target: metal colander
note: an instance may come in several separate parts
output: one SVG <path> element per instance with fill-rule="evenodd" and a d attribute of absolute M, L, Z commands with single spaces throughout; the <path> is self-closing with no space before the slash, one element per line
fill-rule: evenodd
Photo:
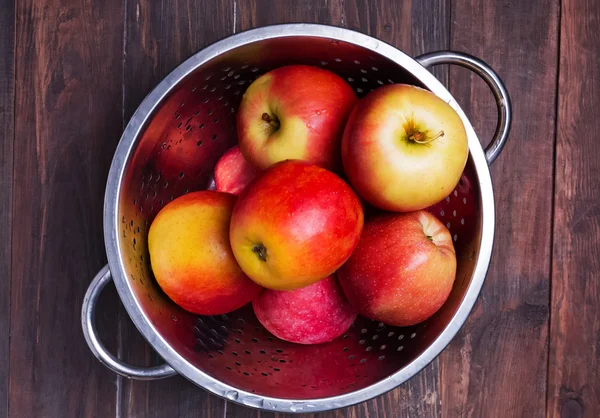
<path fill-rule="evenodd" d="M 416 374 L 442 351 L 464 322 L 480 291 L 490 260 L 494 230 L 494 202 L 488 165 L 497 157 L 508 136 L 510 121 L 509 97 L 497 75 L 486 64 L 470 56 L 451 52 L 434 53 L 415 59 L 378 40 L 350 30 L 319 25 L 295 24 L 266 27 L 244 32 L 221 41 L 197 53 L 168 75 L 146 98 L 130 120 L 116 151 L 107 182 L 104 216 L 104 233 L 109 264 L 93 280 L 83 303 L 82 322 L 87 342 L 98 359 L 120 375 L 140 379 L 156 379 L 179 373 L 210 392 L 251 407 L 290 412 L 313 412 L 337 408 L 365 400 L 390 390 Z M 270 69 L 297 62 L 329 69 L 346 79 L 360 97 L 383 84 L 408 83 L 429 89 L 457 109 L 468 132 L 470 156 L 462 181 L 450 196 L 430 210 L 449 227 L 457 248 L 458 270 L 453 290 L 444 307 L 425 323 L 406 328 L 396 328 L 360 317 L 344 335 L 330 343 L 308 346 L 279 341 L 260 325 L 249 306 L 224 316 L 198 317 L 179 308 L 162 293 L 151 272 L 147 244 L 148 225 L 165 204 L 184 193 L 213 187 L 212 171 L 219 156 L 236 143 L 235 116 L 241 96 L 252 81 Z M 152 368 L 131 367 L 109 353 L 98 338 L 94 320 L 95 303 L 102 289 L 112 279 L 134 324 L 167 364 Z M 497 98 L 499 122 L 494 138 L 485 154 L 471 125 L 449 92 L 425 68 L 442 63 L 458 64 L 473 70 L 487 82 Z"/>

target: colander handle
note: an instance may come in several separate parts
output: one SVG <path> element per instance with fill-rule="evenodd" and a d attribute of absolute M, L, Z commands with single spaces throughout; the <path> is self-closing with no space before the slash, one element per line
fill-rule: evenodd
<path fill-rule="evenodd" d="M 123 362 L 110 353 L 99 339 L 96 326 L 95 315 L 97 301 L 101 292 L 112 279 L 108 266 L 105 266 L 95 277 L 88 288 L 83 303 L 81 320 L 84 335 L 90 349 L 100 362 L 113 371 L 125 377 L 138 380 L 153 380 L 174 376 L 177 372 L 166 364 L 154 367 L 143 368 L 129 365 Z"/>
<path fill-rule="evenodd" d="M 422 55 L 416 58 L 419 63 L 426 68 L 441 64 L 454 64 L 468 69 L 472 71 L 484 80 L 491 90 L 495 97 L 498 109 L 498 121 L 495 133 L 491 142 L 485 149 L 485 154 L 488 165 L 491 165 L 500 154 L 508 139 L 512 120 L 512 109 L 509 95 L 502 81 L 496 72 L 487 64 L 483 61 L 477 58 L 467 54 L 453 51 L 439 51 Z"/>

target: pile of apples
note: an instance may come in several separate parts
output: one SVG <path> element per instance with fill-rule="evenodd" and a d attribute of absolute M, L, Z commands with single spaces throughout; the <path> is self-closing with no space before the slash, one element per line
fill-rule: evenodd
<path fill-rule="evenodd" d="M 350 86 L 333 72 L 311 66 L 291 65 L 272 70 L 256 79 L 246 90 L 237 113 L 238 144 L 222 156 L 214 169 L 215 189 L 189 193 L 170 202 L 159 213 L 149 229 L 149 250 L 152 270 L 163 291 L 182 308 L 199 315 L 225 314 L 251 302 L 259 322 L 278 338 L 303 345 L 328 342 L 346 332 L 358 314 L 394 326 L 410 326 L 428 319 L 444 304 L 452 288 L 456 273 L 456 257 L 451 235 L 445 226 L 425 209 L 447 197 L 457 185 L 468 158 L 467 134 L 459 116 L 448 104 L 429 91 L 414 86 L 401 84 L 382 86 L 359 100 Z"/>

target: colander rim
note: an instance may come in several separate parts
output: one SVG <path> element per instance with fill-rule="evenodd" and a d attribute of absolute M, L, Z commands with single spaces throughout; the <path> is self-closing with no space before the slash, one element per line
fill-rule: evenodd
<path fill-rule="evenodd" d="M 488 270 L 493 246 L 495 223 L 494 199 L 490 173 L 483 149 L 471 124 L 463 111 L 447 89 L 426 69 L 413 58 L 389 44 L 365 34 L 344 28 L 318 24 L 296 23 L 266 26 L 237 33 L 214 43 L 198 52 L 186 60 L 165 77 L 145 98 L 132 116 L 123 133 L 114 155 L 107 180 L 104 207 L 104 237 L 109 267 L 119 295 L 130 317 L 142 335 L 164 360 L 182 376 L 216 395 L 246 406 L 281 412 L 318 412 L 345 407 L 368 400 L 391 390 L 413 377 L 438 356 L 450 342 L 465 322 L 476 301 Z M 200 66 L 222 54 L 236 48 L 252 43 L 280 37 L 318 37 L 346 42 L 368 49 L 393 61 L 409 72 L 430 90 L 453 106 L 461 118 L 467 131 L 470 155 L 473 162 L 479 184 L 482 222 L 480 246 L 471 282 L 457 311 L 440 335 L 416 358 L 397 372 L 367 387 L 333 397 L 298 400 L 257 395 L 226 384 L 199 370 L 176 351 L 162 337 L 145 314 L 135 297 L 127 276 L 119 244 L 119 223 L 118 214 L 119 198 L 127 161 L 132 154 L 136 142 L 156 108 L 180 82 Z M 235 399 L 227 394 L 236 393 Z"/>

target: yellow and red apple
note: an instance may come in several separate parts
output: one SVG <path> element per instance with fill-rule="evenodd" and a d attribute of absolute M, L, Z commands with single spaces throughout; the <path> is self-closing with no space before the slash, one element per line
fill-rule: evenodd
<path fill-rule="evenodd" d="M 359 195 L 374 206 L 389 211 L 405 212 L 423 209 L 440 201 L 453 191 L 464 169 L 468 155 L 467 133 L 460 117 L 450 105 L 431 92 L 412 85 L 395 84 L 381 87 L 370 93 L 357 104 L 351 114 L 345 129 L 342 144 L 342 155 L 344 170 L 350 182 Z"/>
<path fill-rule="evenodd" d="M 278 68 L 263 75 L 254 81 L 245 92 L 237 113 L 237 129 L 240 147 L 243 154 L 251 164 L 260 169 L 264 169 L 277 162 L 289 159 L 299 159 L 332 170 L 340 169 L 340 144 L 346 121 L 353 107 L 358 100 L 352 88 L 339 76 L 329 71 L 317 67 L 302 65 L 291 65 Z"/>
<path fill-rule="evenodd" d="M 212 315 L 228 313 L 245 305 L 261 291 L 260 287 L 246 276 L 236 262 L 229 241 L 229 227 L 231 215 L 236 199 L 235 195 L 211 191 L 200 191 L 184 195 L 167 204 L 157 215 L 150 227 L 148 241 L 151 266 L 157 281 L 164 292 L 177 304 L 188 311 L 201 315 Z"/>
<path fill-rule="evenodd" d="M 234 255 L 243 271 L 253 280 L 264 287 L 277 290 L 291 290 L 312 284 L 332 274 L 350 257 L 360 238 L 364 218 L 362 206 L 357 196 L 343 180 L 328 170 L 300 161 L 286 161 L 275 164 L 249 185 L 239 197 L 233 211 L 230 229 L 230 240 Z"/>
<path fill-rule="evenodd" d="M 410 326 L 426 320 L 439 310 L 449 296 L 455 279 L 457 262 L 451 235 L 445 226 L 433 215 L 426 211 L 418 211 L 410 213 L 381 215 L 366 222 L 361 239 L 352 256 L 336 273 L 340 284 L 349 301 L 358 312 L 371 319 L 395 326 Z"/>

